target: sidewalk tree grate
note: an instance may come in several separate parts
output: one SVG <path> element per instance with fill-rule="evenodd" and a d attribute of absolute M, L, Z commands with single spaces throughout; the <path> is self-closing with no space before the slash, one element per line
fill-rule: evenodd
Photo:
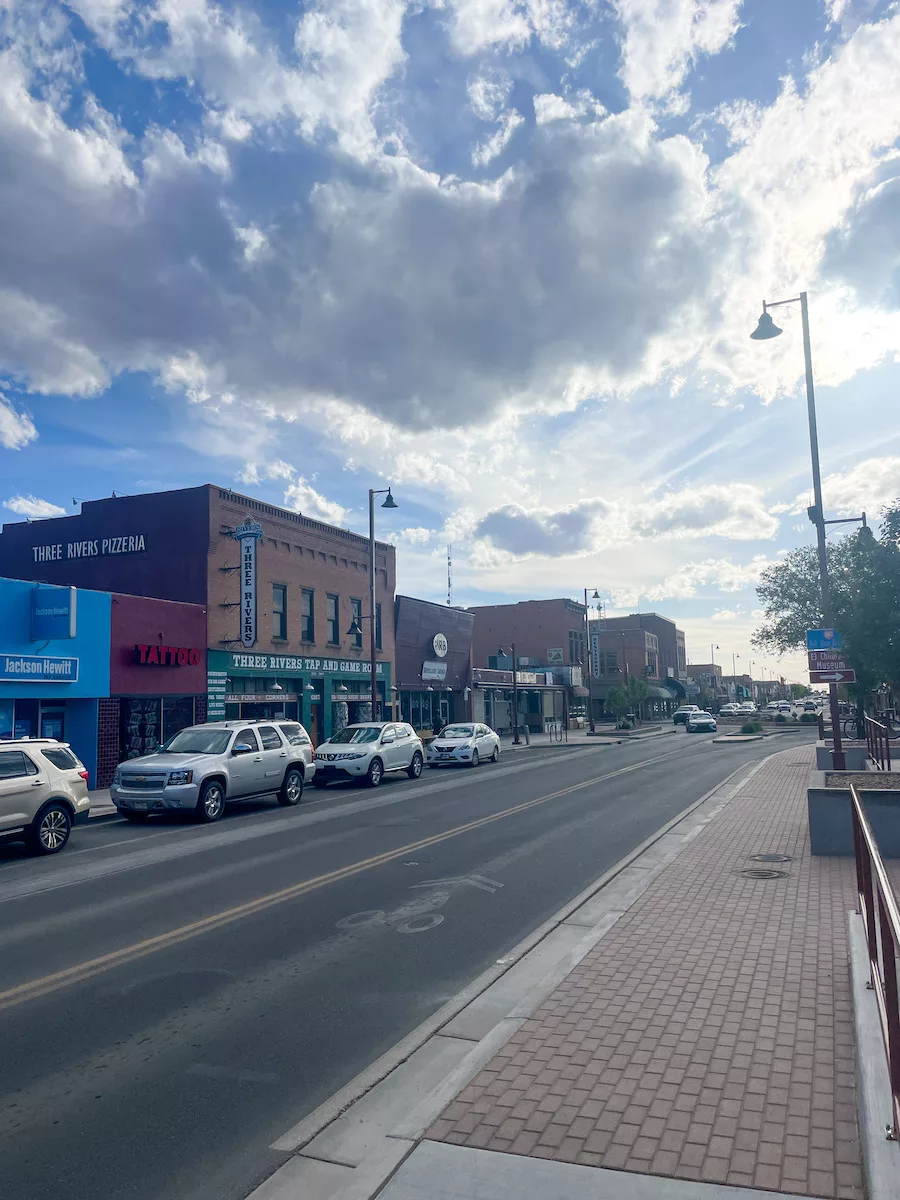
<path fill-rule="evenodd" d="M 751 861 L 762 862 L 789 862 L 793 861 L 792 856 L 779 853 L 760 853 L 748 856 Z"/>
<path fill-rule="evenodd" d="M 738 874 L 751 879 L 762 880 L 768 880 L 788 877 L 789 873 L 786 871 L 770 868 L 746 868 L 737 872 Z"/>

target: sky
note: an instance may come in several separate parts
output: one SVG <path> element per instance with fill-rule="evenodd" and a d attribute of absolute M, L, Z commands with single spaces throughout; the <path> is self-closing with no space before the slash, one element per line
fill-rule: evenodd
<path fill-rule="evenodd" d="M 446 601 L 448 544 L 452 545 L 454 603 L 468 605 L 598 591 L 607 612 L 662 611 L 686 630 L 689 659 L 762 673 L 802 678 L 802 658 L 766 659 L 751 649 L 759 572 L 813 538 L 802 343 L 798 305 L 775 309 L 781 338 L 750 341 L 763 303 L 808 293 L 825 501 L 829 517 L 874 516 L 900 493 L 900 4 L 881 0 L 272 0 L 217 4 L 207 0 L 0 0 L 0 515 L 8 522 L 77 512 L 81 500 L 214 482 L 358 531 L 367 529 L 367 489 L 392 486 L 398 510 L 378 513 L 378 535 L 397 544 L 399 591 Z"/>

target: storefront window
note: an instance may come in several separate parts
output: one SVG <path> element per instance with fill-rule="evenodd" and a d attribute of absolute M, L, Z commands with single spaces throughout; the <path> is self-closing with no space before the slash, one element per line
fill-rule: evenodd
<path fill-rule="evenodd" d="M 339 596 L 332 594 L 328 594 L 326 598 L 326 629 L 328 645 L 338 645 L 340 641 L 340 635 L 338 614 L 339 604 Z"/>
<path fill-rule="evenodd" d="M 301 592 L 301 641 L 314 643 L 315 639 L 314 608 L 314 590 L 303 588 Z"/>
<path fill-rule="evenodd" d="M 122 760 L 136 758 L 153 752 L 160 742 L 160 716 L 161 702 L 159 698 L 123 698 L 120 702 L 120 755 Z"/>
<path fill-rule="evenodd" d="M 194 723 L 194 697 L 171 697 L 163 699 L 163 710 L 162 741 L 166 742 L 176 733 L 182 729 Z"/>

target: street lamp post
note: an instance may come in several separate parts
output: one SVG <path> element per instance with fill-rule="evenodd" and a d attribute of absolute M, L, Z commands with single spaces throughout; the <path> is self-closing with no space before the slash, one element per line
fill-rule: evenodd
<path fill-rule="evenodd" d="M 587 702 L 589 729 L 591 733 L 595 733 L 595 726 L 592 703 L 591 680 L 593 675 L 588 602 L 588 590 L 585 586 L 584 593 L 586 661 L 587 673 Z M 593 592 L 592 599 L 599 601 L 600 597 L 596 587 Z"/>
<path fill-rule="evenodd" d="M 386 496 L 380 507 L 387 509 L 394 509 L 398 507 L 392 496 L 390 487 L 383 489 L 369 489 L 369 588 L 370 610 L 369 614 L 354 618 L 348 631 L 348 635 L 357 635 L 362 632 L 358 620 L 370 620 L 370 640 L 369 653 L 371 677 L 370 684 L 371 720 L 376 721 L 378 700 L 376 670 L 377 664 L 376 629 L 375 516 L 375 496 L 380 495 Z"/>
<path fill-rule="evenodd" d="M 831 608 L 826 545 L 826 529 L 822 493 L 808 311 L 807 293 L 803 291 L 798 296 L 783 301 L 768 303 L 763 300 L 763 310 L 756 329 L 750 336 L 754 340 L 769 340 L 783 333 L 775 324 L 768 312 L 769 308 L 800 302 L 807 399 L 807 410 L 814 500 L 813 508 L 807 511 L 816 528 L 820 584 L 822 620 L 825 625 L 831 625 Z M 833 765 L 835 770 L 845 770 L 846 766 L 841 737 L 837 684 L 831 683 L 829 687 L 833 742 Z"/>
<path fill-rule="evenodd" d="M 516 647 L 513 641 L 511 645 L 513 688 L 513 707 L 514 711 L 513 724 L 513 744 L 520 745 L 519 728 L 518 690 L 517 683 L 517 662 Z M 498 649 L 498 657 L 506 657 L 506 652 L 502 644 Z"/>
<path fill-rule="evenodd" d="M 733 668 L 732 677 L 734 692 L 734 699 L 737 700 L 737 690 L 736 659 L 741 656 L 732 652 L 732 662 Z"/>

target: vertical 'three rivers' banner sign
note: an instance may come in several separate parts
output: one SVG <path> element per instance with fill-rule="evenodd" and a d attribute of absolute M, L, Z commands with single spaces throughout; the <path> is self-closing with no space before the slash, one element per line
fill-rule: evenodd
<path fill-rule="evenodd" d="M 240 577 L 241 581 L 240 606 L 241 632 L 240 640 L 245 647 L 252 647 L 257 639 L 257 571 L 256 566 L 257 542 L 263 535 L 262 526 L 248 517 L 231 532 L 231 536 L 239 542 L 241 550 Z"/>

